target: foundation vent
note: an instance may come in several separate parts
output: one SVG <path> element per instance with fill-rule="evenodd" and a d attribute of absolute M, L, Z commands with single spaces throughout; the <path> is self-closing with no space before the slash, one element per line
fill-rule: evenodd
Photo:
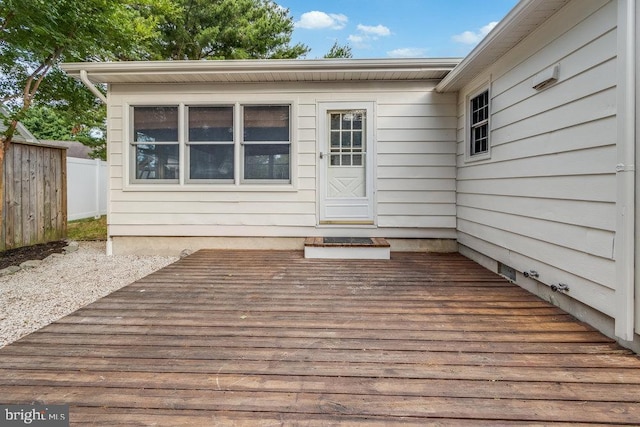
<path fill-rule="evenodd" d="M 498 263 L 498 273 L 508 279 L 514 282 L 516 281 L 516 270 L 513 268 L 501 263 Z"/>

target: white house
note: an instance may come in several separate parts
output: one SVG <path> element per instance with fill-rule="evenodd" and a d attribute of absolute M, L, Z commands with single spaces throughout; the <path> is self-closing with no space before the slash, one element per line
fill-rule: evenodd
<path fill-rule="evenodd" d="M 435 87 L 459 60 L 387 60 L 323 60 L 148 62 L 65 64 L 70 74 L 85 72 L 93 82 L 108 82 L 108 151 L 110 170 L 109 234 L 115 253 L 148 251 L 161 252 L 203 247 L 236 247 L 301 248 L 306 236 L 386 237 L 394 243 L 410 245 L 417 239 L 433 239 L 455 251 L 456 227 L 455 187 L 456 173 L 457 93 L 437 93 Z"/>
<path fill-rule="evenodd" d="M 109 237 L 114 253 L 178 251 L 186 247 L 301 248 L 306 236 L 385 237 L 393 250 L 456 250 L 562 307 L 638 352 L 640 348 L 640 299 L 634 299 L 639 282 L 635 200 L 640 187 L 635 171 L 638 98 L 638 9 L 634 0 L 522 0 L 463 61 L 444 59 L 322 60 L 92 63 L 64 64 L 64 70 L 88 84 L 108 83 L 108 141 L 110 170 Z"/>

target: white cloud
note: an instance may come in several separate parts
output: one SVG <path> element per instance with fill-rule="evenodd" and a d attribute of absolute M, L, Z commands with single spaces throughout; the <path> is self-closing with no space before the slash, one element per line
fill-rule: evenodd
<path fill-rule="evenodd" d="M 296 27 L 307 29 L 331 29 L 336 30 L 343 29 L 348 21 L 348 17 L 343 14 L 329 14 L 319 11 L 311 11 L 302 14 L 300 20 L 295 23 Z"/>
<path fill-rule="evenodd" d="M 373 36 L 373 37 L 378 36 L 388 36 L 392 33 L 389 28 L 382 25 L 373 26 L 369 26 L 358 24 L 357 29 L 361 32 L 365 34 Z"/>
<path fill-rule="evenodd" d="M 371 45 L 366 42 L 369 40 L 366 36 L 360 35 L 355 35 L 353 34 L 348 36 L 347 40 L 353 45 L 353 47 L 360 49 L 367 49 L 371 48 Z"/>
<path fill-rule="evenodd" d="M 387 52 L 387 56 L 395 58 L 409 58 L 424 57 L 427 51 L 426 49 L 422 48 L 398 48 Z"/>
<path fill-rule="evenodd" d="M 452 36 L 452 40 L 459 43 L 473 45 L 478 43 L 496 26 L 498 22 L 491 22 L 481 28 L 476 32 L 470 31 L 466 31 L 462 33 Z"/>
<path fill-rule="evenodd" d="M 367 49 L 371 47 L 369 42 L 377 40 L 381 37 L 391 36 L 391 32 L 389 28 L 380 24 L 376 26 L 370 26 L 359 24 L 357 26 L 358 33 L 349 35 L 348 40 L 352 43 L 354 47 L 362 49 Z"/>
<path fill-rule="evenodd" d="M 365 41 L 365 37 L 357 35 L 349 35 L 348 38 L 349 41 L 355 44 L 362 43 L 366 42 Z"/>

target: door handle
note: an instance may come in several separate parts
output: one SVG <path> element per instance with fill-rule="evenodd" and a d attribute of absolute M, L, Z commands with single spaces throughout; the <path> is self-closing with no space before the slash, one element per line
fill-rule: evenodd
<path fill-rule="evenodd" d="M 325 154 L 324 152 L 320 152 L 319 155 L 320 159 L 323 159 Z"/>

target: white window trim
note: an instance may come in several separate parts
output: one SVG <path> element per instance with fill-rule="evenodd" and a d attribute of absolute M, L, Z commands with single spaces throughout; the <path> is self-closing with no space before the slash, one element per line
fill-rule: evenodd
<path fill-rule="evenodd" d="M 183 107 L 181 104 L 171 103 L 141 103 L 143 104 L 126 105 L 126 119 L 128 124 L 128 128 L 124 143 L 128 157 L 128 161 L 123 162 L 123 167 L 127 168 L 127 185 L 137 185 L 141 184 L 150 185 L 179 185 L 182 181 L 183 172 L 181 160 L 179 160 L 178 167 L 179 175 L 178 179 L 137 179 L 135 173 L 136 163 L 136 145 L 178 145 L 179 159 L 182 158 L 182 138 L 181 134 Z M 134 115 L 132 112 L 135 107 L 178 107 L 178 141 L 160 141 L 151 143 L 139 142 L 134 142 Z"/>
<path fill-rule="evenodd" d="M 491 158 L 491 135 L 492 125 L 491 92 L 491 88 L 488 81 L 481 86 L 468 94 L 465 98 L 465 116 L 464 141 L 465 147 L 464 151 L 465 155 L 465 162 L 474 162 L 483 160 L 487 160 Z M 489 108 L 487 121 L 488 126 L 487 133 L 488 137 L 487 144 L 487 151 L 485 152 L 474 154 L 471 153 L 471 131 L 472 123 L 471 100 L 485 92 L 488 92 L 488 106 Z"/>
<path fill-rule="evenodd" d="M 222 101 L 218 102 L 205 100 L 176 103 L 168 102 L 138 102 L 131 100 L 123 101 L 123 122 L 126 126 L 122 134 L 123 159 L 122 164 L 122 192 L 165 192 L 170 191 L 193 192 L 209 191 L 230 192 L 298 192 L 298 157 L 297 153 L 298 147 L 297 141 L 298 137 L 297 126 L 298 104 L 294 99 L 271 99 L 267 101 L 258 101 L 243 98 L 235 101 Z M 242 179 L 242 142 L 234 140 L 234 157 L 235 165 L 234 182 L 215 182 L 211 181 L 200 183 L 188 179 L 186 171 L 188 164 L 186 159 L 187 143 L 187 132 L 184 128 L 186 118 L 185 110 L 186 106 L 215 106 L 218 105 L 234 106 L 234 135 L 241 135 L 242 129 L 241 116 L 242 106 L 249 105 L 289 105 L 289 115 L 290 177 L 289 181 L 253 180 L 247 181 Z M 177 106 L 179 110 L 179 140 L 180 164 L 179 182 L 163 180 L 135 180 L 132 174 L 135 158 L 132 152 L 133 115 L 132 108 L 141 106 Z"/>
<path fill-rule="evenodd" d="M 271 184 L 276 185 L 286 185 L 292 182 L 293 169 L 292 158 L 293 143 L 292 138 L 293 131 L 292 128 L 293 104 L 287 103 L 261 102 L 263 103 L 238 103 L 240 113 L 238 117 L 239 123 L 238 139 L 240 148 L 239 159 L 239 171 L 240 175 L 237 182 L 241 185 L 267 185 Z M 244 141 L 244 108 L 253 106 L 287 106 L 289 110 L 289 124 L 288 141 Z M 245 162 L 244 163 L 245 147 L 248 145 L 289 145 L 289 180 L 270 180 L 248 179 L 244 178 L 244 174 Z"/>
<path fill-rule="evenodd" d="M 233 185 L 237 182 L 236 159 L 236 147 L 237 123 L 236 104 L 232 103 L 185 103 L 185 107 L 184 125 L 182 129 L 184 133 L 184 178 L 183 182 L 187 185 L 194 185 L 198 186 L 203 185 Z M 234 178 L 230 179 L 193 179 L 189 177 L 188 169 L 190 170 L 191 163 L 190 145 L 233 145 L 234 149 Z M 232 125 L 233 131 L 233 136 L 231 141 L 197 141 L 191 142 L 189 139 L 189 111 L 190 107 L 228 107 L 232 109 L 233 113 L 233 121 Z"/>

